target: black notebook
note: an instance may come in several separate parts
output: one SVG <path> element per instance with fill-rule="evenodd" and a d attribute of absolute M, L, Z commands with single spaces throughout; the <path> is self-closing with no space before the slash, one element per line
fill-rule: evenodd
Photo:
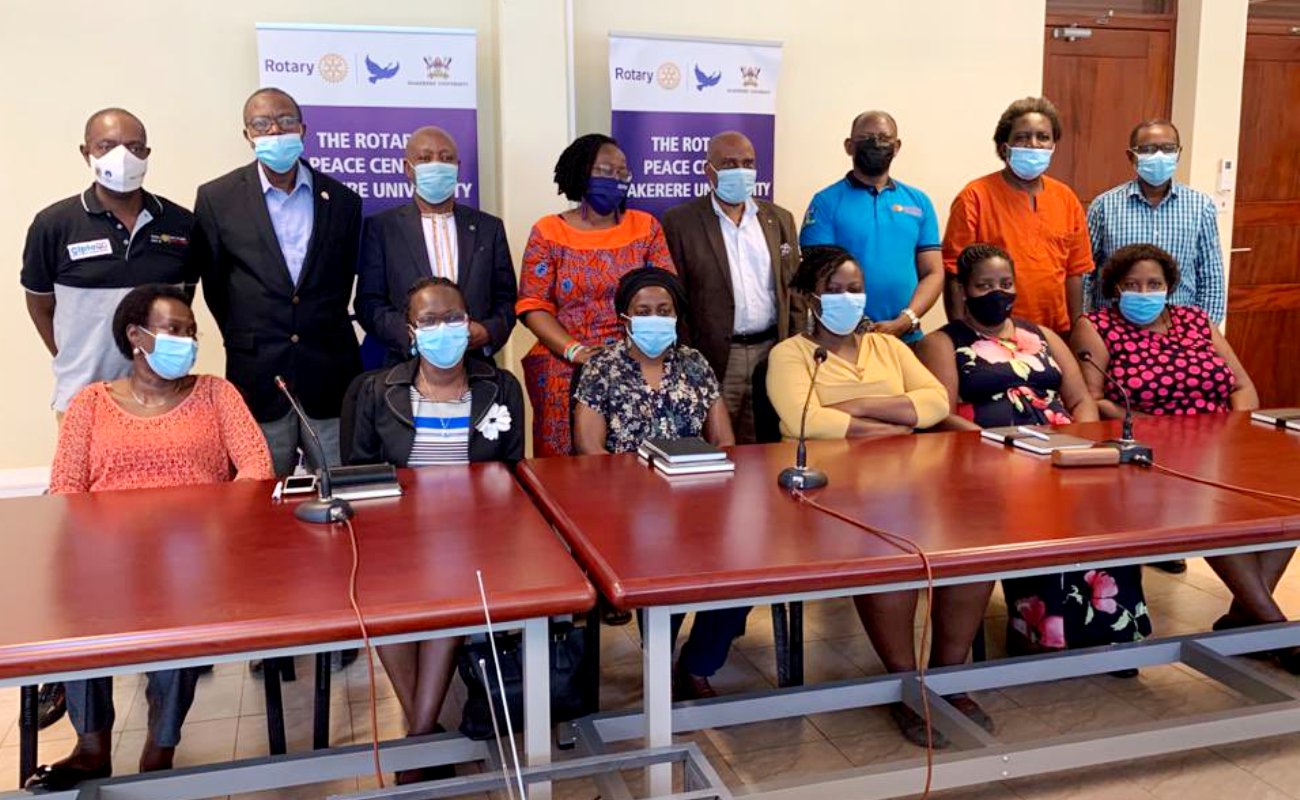
<path fill-rule="evenodd" d="M 653 460 L 662 460 L 672 464 L 682 464 L 726 460 L 726 452 L 698 437 L 688 437 L 679 439 L 646 439 L 641 446 Z"/>
<path fill-rule="evenodd" d="M 1263 409 L 1253 412 L 1251 416 L 1253 420 L 1278 427 L 1300 431 L 1300 408 L 1284 408 L 1280 409 Z"/>

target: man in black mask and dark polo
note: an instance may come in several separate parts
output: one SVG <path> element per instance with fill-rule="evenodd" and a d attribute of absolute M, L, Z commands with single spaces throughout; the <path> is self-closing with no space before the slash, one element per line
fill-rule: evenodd
<path fill-rule="evenodd" d="M 897 336 L 912 345 L 922 337 L 920 319 L 942 295 L 944 279 L 940 235 L 933 205 L 925 192 L 892 179 L 889 169 L 902 144 L 894 118 L 884 111 L 867 111 L 854 118 L 849 138 L 844 141 L 845 152 L 852 158 L 853 168 L 843 178 L 815 195 L 806 213 L 800 234 L 800 248 L 818 245 L 837 245 L 852 252 L 865 278 L 866 315 L 874 331 Z"/>

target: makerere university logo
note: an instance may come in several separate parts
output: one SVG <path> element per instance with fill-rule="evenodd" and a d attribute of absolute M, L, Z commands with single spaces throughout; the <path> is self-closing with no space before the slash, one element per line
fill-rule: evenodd
<path fill-rule="evenodd" d="M 761 69 L 755 66 L 743 66 L 739 68 L 742 79 L 742 86 L 748 88 L 756 88 L 759 84 L 759 76 Z"/>
<path fill-rule="evenodd" d="M 318 63 L 317 68 L 321 78 L 327 82 L 337 84 L 346 79 L 349 71 L 347 60 L 341 55 L 334 53 L 329 53 L 322 56 Z"/>
<path fill-rule="evenodd" d="M 681 79 L 681 71 L 677 64 L 673 62 L 665 62 L 658 67 L 656 74 L 656 80 L 660 87 L 666 90 L 674 90 L 680 85 Z"/>
<path fill-rule="evenodd" d="M 425 56 L 423 60 L 425 64 L 428 78 L 431 80 L 445 80 L 450 78 L 450 70 L 452 62 L 452 57 L 443 58 L 439 56 L 431 57 Z"/>

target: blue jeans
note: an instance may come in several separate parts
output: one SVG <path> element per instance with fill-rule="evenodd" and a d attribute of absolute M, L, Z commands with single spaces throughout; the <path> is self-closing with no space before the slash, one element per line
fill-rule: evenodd
<path fill-rule="evenodd" d="M 282 418 L 269 422 L 259 423 L 271 453 L 274 472 L 278 478 L 292 474 L 298 463 L 298 451 L 301 450 L 308 464 L 313 468 L 322 467 L 321 460 L 309 433 L 303 429 L 297 415 L 291 411 Z M 330 466 L 338 466 L 340 462 L 339 433 L 339 419 L 309 419 L 319 435 L 325 450 L 325 461 Z"/>
<path fill-rule="evenodd" d="M 146 697 L 148 706 L 148 729 L 158 747 L 176 747 L 180 741 L 182 724 L 193 702 L 199 670 L 195 668 L 184 668 L 147 673 Z M 68 715 L 77 734 L 96 733 L 111 729 L 115 719 L 111 676 L 96 679 L 65 681 L 65 689 Z"/>
<path fill-rule="evenodd" d="M 706 678 L 715 674 L 724 664 L 733 641 L 744 633 L 747 616 L 752 607 L 740 607 L 697 612 L 690 632 L 678 655 L 678 667 L 691 675 Z M 683 614 L 672 615 L 670 633 L 671 641 L 675 643 L 685 618 Z M 642 615 L 639 610 L 636 615 L 638 627 L 642 627 Z"/>

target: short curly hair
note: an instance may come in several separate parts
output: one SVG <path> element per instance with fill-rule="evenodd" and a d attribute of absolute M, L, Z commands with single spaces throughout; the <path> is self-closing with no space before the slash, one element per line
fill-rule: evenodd
<path fill-rule="evenodd" d="M 617 146 L 617 141 L 609 136 L 597 133 L 591 133 L 579 137 L 566 147 L 557 160 L 554 170 L 554 178 L 559 194 L 574 202 L 581 202 L 587 189 L 592 170 L 601 147 L 608 145 Z"/>
<path fill-rule="evenodd" d="M 963 287 L 967 286 L 976 266 L 991 258 L 1000 258 L 1006 261 L 1010 266 L 1014 276 L 1015 268 L 1014 261 L 1008 252 L 996 245 L 985 243 L 973 243 L 962 250 L 956 261 L 957 270 L 956 275 L 958 281 Z"/>
<path fill-rule="evenodd" d="M 851 261 L 857 263 L 852 253 L 845 249 L 834 245 L 821 245 L 802 248 L 800 264 L 790 284 L 791 287 L 807 296 L 816 295 L 818 284 L 825 280 L 843 264 Z"/>
<path fill-rule="evenodd" d="M 1180 281 L 1180 270 L 1176 258 L 1160 247 L 1150 244 L 1134 244 L 1117 249 L 1107 260 L 1101 270 L 1102 294 L 1107 299 L 1116 299 L 1120 293 L 1118 287 L 1137 263 L 1146 260 L 1154 261 L 1160 265 L 1169 291 L 1173 291 Z"/>
<path fill-rule="evenodd" d="M 173 299 L 183 304 L 188 308 L 192 308 L 191 300 L 182 289 L 175 285 L 155 283 L 142 285 L 130 291 L 120 302 L 115 311 L 112 323 L 112 332 L 115 343 L 120 353 L 128 360 L 132 360 L 134 347 L 127 337 L 127 328 L 132 325 L 143 328 L 148 328 L 148 317 L 154 303 L 160 299 Z"/>
<path fill-rule="evenodd" d="M 1027 97 L 1015 101 L 1008 106 L 999 119 L 994 132 L 993 140 L 996 147 L 1009 143 L 1012 129 L 1016 120 L 1028 114 L 1037 113 L 1047 117 L 1051 125 L 1054 141 L 1059 142 L 1063 134 L 1059 113 L 1054 104 L 1044 97 Z"/>

